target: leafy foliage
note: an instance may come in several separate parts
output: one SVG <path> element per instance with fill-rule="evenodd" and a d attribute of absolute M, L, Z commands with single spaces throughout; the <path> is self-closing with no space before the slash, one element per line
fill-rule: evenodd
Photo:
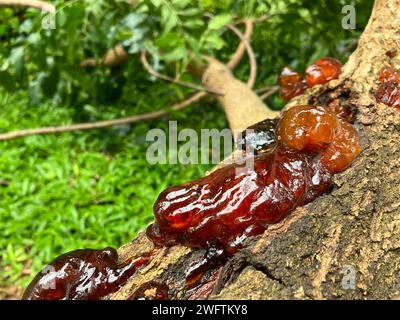
<path fill-rule="evenodd" d="M 15 86 L 29 89 L 31 104 L 38 104 L 44 97 L 50 97 L 55 103 L 74 104 L 87 100 L 108 103 L 121 99 L 123 91 L 133 82 L 137 84 L 143 79 L 135 77 L 141 67 L 134 63 L 120 68 L 108 69 L 99 67 L 92 70 L 82 70 L 79 63 L 88 57 L 93 57 L 100 61 L 108 49 L 120 43 L 132 55 L 144 50 L 151 52 L 153 67 L 178 77 L 188 77 L 186 70 L 193 56 L 200 57 L 204 54 L 228 56 L 237 41 L 234 35 L 227 32 L 224 27 L 227 23 L 238 21 L 243 16 L 258 17 L 267 15 L 271 17 L 257 26 L 257 34 L 253 42 L 255 50 L 258 54 L 260 66 L 260 78 L 274 77 L 281 68 L 289 63 L 293 66 L 302 68 L 316 58 L 329 54 L 344 60 L 354 48 L 355 40 L 367 19 L 372 5 L 359 0 L 353 1 L 357 14 L 357 30 L 345 30 L 340 27 L 343 16 L 341 10 L 347 1 L 324 1 L 301 0 L 280 1 L 270 0 L 264 1 L 226 0 L 222 1 L 202 0 L 142 0 L 134 1 L 108 0 L 66 1 L 56 0 L 57 12 L 54 18 L 54 29 L 49 28 L 52 17 L 29 10 L 26 14 L 17 10 L 18 16 L 10 9 L 0 9 L 0 21 L 11 21 L 0 29 L 0 37 L 6 41 L 0 52 L 0 82 L 7 90 L 13 90 Z M 205 13 L 211 13 L 213 18 L 206 18 Z"/>

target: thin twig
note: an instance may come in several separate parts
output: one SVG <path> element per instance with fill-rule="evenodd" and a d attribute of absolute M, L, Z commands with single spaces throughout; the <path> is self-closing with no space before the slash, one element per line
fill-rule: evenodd
<path fill-rule="evenodd" d="M 239 29 L 234 26 L 230 24 L 229 23 L 226 27 L 235 33 L 240 39 L 242 44 L 245 46 L 249 60 L 250 68 L 250 73 L 248 81 L 247 80 L 247 85 L 251 88 L 253 87 L 256 79 L 257 68 L 257 64 L 254 52 L 251 46 L 249 41 Z M 251 19 L 247 19 L 245 23 L 249 27 L 247 28 L 252 28 L 253 26 Z"/>
<path fill-rule="evenodd" d="M 67 132 L 71 131 L 82 130 L 96 129 L 101 128 L 112 126 L 125 124 L 154 119 L 164 116 L 168 114 L 172 111 L 180 110 L 189 105 L 192 104 L 208 94 L 204 92 L 200 92 L 195 94 L 189 98 L 179 103 L 178 103 L 167 109 L 152 112 L 144 114 L 110 120 L 89 123 L 85 123 L 61 126 L 53 127 L 48 127 L 16 131 L 3 134 L 0 134 L 0 141 L 12 139 L 26 136 L 43 134 Z"/>
<path fill-rule="evenodd" d="M 274 88 L 279 88 L 279 86 L 275 85 L 277 86 L 267 86 L 258 88 L 253 91 L 257 93 L 260 94 L 261 94 Z"/>
<path fill-rule="evenodd" d="M 147 56 L 145 51 L 144 50 L 141 54 L 141 61 L 146 71 L 152 75 L 160 79 L 189 88 L 194 89 L 198 91 L 203 91 L 211 94 L 218 95 L 223 95 L 222 93 L 211 90 L 208 89 L 202 86 L 197 85 L 179 80 L 160 73 L 153 69 L 150 65 L 147 60 Z"/>
<path fill-rule="evenodd" d="M 270 89 L 265 91 L 261 96 L 260 94 L 260 99 L 263 100 L 264 100 L 272 95 L 278 91 L 279 91 L 279 86 L 272 86 L 274 87 L 270 87 Z"/>
<path fill-rule="evenodd" d="M 244 42 L 240 39 L 240 43 L 235 52 L 232 56 L 231 59 L 227 64 L 227 65 L 230 69 L 234 69 L 240 61 L 246 51 L 246 46 Z M 243 35 L 243 37 L 249 41 L 253 32 L 253 25 L 252 20 L 248 19 L 243 20 L 242 21 L 245 25 L 245 31 Z"/>
<path fill-rule="evenodd" d="M 54 5 L 50 3 L 44 1 L 36 0 L 0 0 L 0 6 L 21 7 L 25 7 L 38 9 L 44 11 L 51 13 L 55 13 L 56 9 Z"/>
<path fill-rule="evenodd" d="M 255 18 L 253 18 L 253 22 L 257 24 L 260 23 L 262 23 L 271 18 L 272 16 L 277 15 L 277 13 L 275 14 L 269 14 L 263 15 L 259 17 Z"/>
<path fill-rule="evenodd" d="M 84 60 L 80 63 L 80 67 L 83 68 L 91 68 L 95 67 L 99 65 L 107 67 L 112 67 L 120 65 L 124 63 L 129 57 L 129 55 L 123 47 L 122 45 L 118 45 L 108 50 L 105 55 L 102 59 L 102 61 L 98 61 L 97 59 L 93 58 L 88 58 Z"/>

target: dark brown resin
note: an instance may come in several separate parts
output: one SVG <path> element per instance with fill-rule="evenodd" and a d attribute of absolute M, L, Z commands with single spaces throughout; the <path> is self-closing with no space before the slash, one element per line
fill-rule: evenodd
<path fill-rule="evenodd" d="M 253 151 L 255 155 L 264 152 L 269 151 L 273 149 L 275 145 L 275 130 L 277 123 L 277 119 L 266 119 L 249 127 L 239 135 L 238 142 L 237 140 L 238 149 L 241 149 L 245 151 Z"/>
<path fill-rule="evenodd" d="M 35 300 L 88 300 L 99 299 L 109 294 L 118 290 L 136 271 L 141 266 L 148 262 L 149 257 L 141 257 L 119 264 L 116 250 L 112 248 L 106 248 L 102 250 L 84 249 L 76 250 L 60 256 L 47 266 L 35 277 L 26 290 L 22 299 Z"/>

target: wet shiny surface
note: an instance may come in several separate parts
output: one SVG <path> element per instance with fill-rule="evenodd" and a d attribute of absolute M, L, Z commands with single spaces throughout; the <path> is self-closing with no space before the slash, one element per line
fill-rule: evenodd
<path fill-rule="evenodd" d="M 358 137 L 352 126 L 337 118 L 335 114 L 321 107 L 305 106 L 296 106 L 285 112 L 280 120 L 276 131 L 278 144 L 272 151 L 260 154 L 254 158 L 254 168 L 247 171 L 237 171 L 238 164 L 226 166 L 201 179 L 178 186 L 169 187 L 160 195 L 154 206 L 155 223 L 147 228 L 147 235 L 156 243 L 162 245 L 184 244 L 193 247 L 208 248 L 212 247 L 221 248 L 231 253 L 242 247 L 245 241 L 251 236 L 262 233 L 268 225 L 279 222 L 298 206 L 306 204 L 330 189 L 332 174 L 340 171 L 349 166 L 361 149 L 359 145 Z"/>
<path fill-rule="evenodd" d="M 275 130 L 278 120 L 276 119 L 267 119 L 249 127 L 239 135 L 237 143 L 239 149 L 252 151 L 257 154 L 268 151 L 273 149 L 276 143 L 275 138 Z"/>
<path fill-rule="evenodd" d="M 379 86 L 375 95 L 377 102 L 381 103 L 400 109 L 400 73 L 392 67 L 383 67 L 379 75 L 379 80 L 381 83 Z"/>
<path fill-rule="evenodd" d="M 150 238 L 157 243 L 170 245 L 179 243 L 194 247 L 201 247 L 205 248 L 213 246 L 225 248 L 228 252 L 233 252 L 242 246 L 245 240 L 250 236 L 261 233 L 268 225 L 278 222 L 298 206 L 312 200 L 306 196 L 311 192 L 309 187 L 313 176 L 318 175 L 329 176 L 324 170 L 317 165 L 313 165 L 313 155 L 278 147 L 273 151 L 256 157 L 254 161 L 254 169 L 246 173 L 236 174 L 237 166 L 233 165 L 225 167 L 195 182 L 176 187 L 170 187 L 161 194 L 154 207 L 155 217 L 155 223 L 147 229 L 147 233 Z M 330 186 L 329 179 L 323 179 L 322 193 Z"/>
<path fill-rule="evenodd" d="M 284 113 L 279 122 L 276 134 L 278 143 L 282 144 L 291 149 L 299 151 L 305 151 L 318 152 L 326 148 L 334 140 L 339 121 L 336 115 L 322 107 L 306 106 L 297 106 L 290 109 Z"/>
<path fill-rule="evenodd" d="M 329 57 L 325 57 L 319 59 L 316 61 L 306 69 L 306 75 L 305 80 L 302 74 L 298 73 L 287 66 L 283 69 L 278 79 L 278 83 L 280 87 L 280 96 L 286 102 L 303 93 L 308 88 L 310 88 L 316 85 L 323 85 L 331 80 L 339 78 L 342 65 L 340 61 L 334 58 Z"/>
<path fill-rule="evenodd" d="M 359 137 L 352 125 L 344 121 L 340 121 L 336 134 L 335 138 L 329 146 L 319 154 L 321 164 L 332 174 L 341 172 L 348 168 L 361 151 L 361 146 Z"/>
<path fill-rule="evenodd" d="M 278 79 L 278 83 L 280 87 L 280 95 L 283 100 L 287 102 L 296 96 L 300 95 L 308 88 L 307 84 L 302 75 L 296 72 L 289 67 L 285 67 L 282 71 Z"/>
<path fill-rule="evenodd" d="M 306 69 L 306 80 L 308 87 L 312 87 L 319 84 L 325 84 L 331 80 L 339 78 L 341 71 L 342 65 L 340 61 L 334 58 L 330 57 L 324 57 L 316 61 Z"/>
<path fill-rule="evenodd" d="M 148 262 L 148 257 L 141 257 L 118 265 L 118 256 L 116 250 L 112 248 L 106 248 L 102 250 L 80 249 L 63 255 L 54 260 L 51 264 L 45 267 L 34 279 L 24 293 L 22 299 L 35 300 L 86 300 L 99 299 L 109 294 L 118 290 L 136 271 L 141 266 Z"/>
<path fill-rule="evenodd" d="M 400 82 L 400 73 L 394 68 L 389 66 L 385 66 L 380 70 L 379 76 L 379 80 L 382 84 L 383 83 L 390 81 L 393 81 Z"/>

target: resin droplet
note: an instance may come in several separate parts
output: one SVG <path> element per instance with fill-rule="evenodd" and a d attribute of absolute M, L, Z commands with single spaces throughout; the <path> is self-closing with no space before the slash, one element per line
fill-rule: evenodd
<path fill-rule="evenodd" d="M 347 168 L 361 150 L 357 134 L 351 125 L 343 122 L 332 112 L 321 107 L 309 106 L 295 106 L 284 113 L 277 126 L 276 135 L 277 145 L 272 151 L 260 154 L 254 158 L 254 167 L 248 170 L 237 170 L 239 164 L 234 164 L 223 167 L 200 179 L 178 186 L 170 187 L 161 193 L 154 206 L 155 223 L 148 227 L 147 234 L 156 244 L 163 245 L 183 244 L 191 247 L 220 248 L 231 254 L 239 249 L 249 237 L 262 233 L 269 225 L 279 222 L 297 207 L 308 203 L 330 189 L 332 174 Z M 194 282 L 202 275 L 194 272 Z"/>
<path fill-rule="evenodd" d="M 342 65 L 340 61 L 334 58 L 329 57 L 325 57 L 316 61 L 306 69 L 306 77 L 307 85 L 310 87 L 317 85 L 325 84 L 331 80 L 339 78 L 341 71 Z"/>
<path fill-rule="evenodd" d="M 381 83 L 376 92 L 375 97 L 377 102 L 400 109 L 400 73 L 392 67 L 383 67 L 379 75 L 379 80 Z"/>
<path fill-rule="evenodd" d="M 76 300 L 84 300 L 99 299 L 109 294 L 118 290 L 136 271 L 141 266 L 148 262 L 149 257 L 141 257 L 118 265 L 118 256 L 116 250 L 112 248 L 106 248 L 102 250 L 84 249 L 76 250 L 60 256 L 47 266 L 35 277 L 26 290 L 22 299 L 35 300 L 62 300 L 67 299 Z"/>
<path fill-rule="evenodd" d="M 280 95 L 283 100 L 287 102 L 293 98 L 303 93 L 307 88 L 307 84 L 303 78 L 304 77 L 300 74 L 287 67 L 285 67 L 281 73 L 279 77 L 278 82 L 280 86 Z"/>

